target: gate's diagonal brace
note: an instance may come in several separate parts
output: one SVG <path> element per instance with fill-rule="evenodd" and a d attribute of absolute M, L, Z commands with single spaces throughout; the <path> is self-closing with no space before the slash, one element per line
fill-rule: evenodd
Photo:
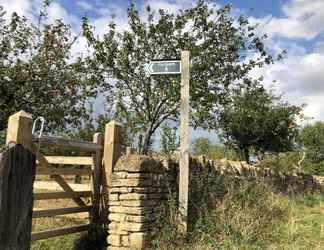
<path fill-rule="evenodd" d="M 64 179 L 64 178 L 59 175 L 51 175 L 51 178 L 55 180 L 62 188 L 64 191 L 69 192 L 74 192 L 74 191 L 68 184 Z M 80 198 L 72 198 L 75 203 L 80 206 L 86 206 L 85 202 Z"/>

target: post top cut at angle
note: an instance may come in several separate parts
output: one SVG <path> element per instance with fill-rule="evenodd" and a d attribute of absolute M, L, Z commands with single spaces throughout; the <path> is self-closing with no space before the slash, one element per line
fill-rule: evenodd
<path fill-rule="evenodd" d="M 181 72 L 181 61 L 179 60 L 155 60 L 157 61 L 152 61 L 149 63 L 145 65 L 145 68 L 148 73 L 152 75 L 157 74 L 155 75 L 164 74 L 180 74 Z"/>

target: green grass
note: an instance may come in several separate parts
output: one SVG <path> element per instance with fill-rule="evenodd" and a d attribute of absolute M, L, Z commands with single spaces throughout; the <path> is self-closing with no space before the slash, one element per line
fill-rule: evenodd
<path fill-rule="evenodd" d="M 196 218 L 191 223 L 188 239 L 183 239 L 177 230 L 176 209 L 176 203 L 171 199 L 160 218 L 164 225 L 155 235 L 151 249 L 167 250 L 171 249 L 198 250 L 230 249 L 249 250 L 269 249 L 292 250 L 324 249 L 324 194 L 297 194 L 286 195 L 273 192 L 272 189 L 261 183 L 256 184 L 252 182 L 226 185 L 227 192 L 208 198 L 209 202 L 215 198 L 216 203 L 205 204 L 201 199 L 199 208 L 194 212 Z M 73 250 L 73 244 L 80 234 L 73 234 L 32 243 L 32 250 Z M 47 218 L 34 220 L 33 230 L 37 231 L 66 226 L 82 224 L 84 219 L 77 218 L 59 217 L 57 218 Z"/>
<path fill-rule="evenodd" d="M 284 226 L 287 231 L 286 240 L 283 245 L 281 249 L 294 249 L 298 250 L 307 249 L 323 249 L 324 243 L 324 195 L 316 194 L 318 195 L 300 195 L 290 199 L 289 206 L 290 204 L 290 210 L 288 223 Z"/>
<path fill-rule="evenodd" d="M 247 183 L 243 182 L 235 185 L 228 184 L 226 192 L 216 197 L 217 202 L 209 202 L 214 198 L 210 196 L 208 200 L 200 200 L 196 214 L 196 220 L 192 222 L 189 235 L 186 240 L 180 237 L 177 231 L 177 224 L 174 201 L 170 203 L 161 218 L 172 218 L 170 219 L 162 220 L 163 226 L 156 234 L 151 249 L 157 250 L 178 249 L 196 250 L 233 249 L 251 250 L 276 249 L 293 250 L 324 249 L 324 194 L 285 195 L 273 192 L 271 188 L 261 183 Z"/>
<path fill-rule="evenodd" d="M 43 231 L 52 229 L 65 227 L 84 224 L 86 223 L 86 220 L 77 218 L 73 218 L 60 216 L 60 217 L 56 216 L 58 217 L 33 219 L 33 232 Z M 78 232 L 77 234 L 73 234 L 56 237 L 44 240 L 36 241 L 32 243 L 32 250 L 69 250 L 73 249 L 73 244 L 75 240 L 81 236 Z"/>
<path fill-rule="evenodd" d="M 80 234 L 70 234 L 72 235 L 67 235 L 39 241 L 32 243 L 32 245 L 31 249 L 34 250 L 69 250 L 73 249 L 73 245 L 75 240 L 78 238 L 79 238 Z"/>
<path fill-rule="evenodd" d="M 87 218 L 76 215 L 78 217 L 64 216 L 49 217 L 33 219 L 32 232 L 45 231 L 58 228 L 73 226 L 78 225 L 87 224 L 88 222 Z M 66 235 L 38 241 L 32 243 L 32 250 L 69 250 L 73 249 L 73 245 L 75 240 L 80 237 L 79 233 L 74 234 Z M 59 199 L 55 200 L 34 201 L 34 209 L 43 209 L 58 208 L 71 207 L 75 206 L 74 202 L 70 199 Z M 51 192 L 47 190 L 42 190 L 34 190 L 34 192 Z"/>

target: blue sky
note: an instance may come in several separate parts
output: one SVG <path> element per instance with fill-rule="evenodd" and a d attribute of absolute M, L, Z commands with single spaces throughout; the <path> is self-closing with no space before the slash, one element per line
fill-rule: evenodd
<path fill-rule="evenodd" d="M 251 22 L 259 23 L 261 31 L 267 33 L 269 37 L 266 42 L 267 47 L 276 52 L 286 49 L 288 53 L 284 60 L 261 70 L 255 70 L 252 75 L 257 76 L 264 75 L 264 85 L 271 85 L 274 80 L 276 81 L 275 87 L 279 93 L 283 94 L 284 99 L 292 103 L 299 104 L 303 103 L 307 104 L 304 112 L 305 116 L 314 118 L 313 121 L 324 120 L 324 23 L 324 0 L 224 0 L 215 0 L 214 5 L 221 6 L 230 2 L 233 6 L 233 14 L 237 15 L 242 13 L 248 16 Z M 83 15 L 87 15 L 99 34 L 104 33 L 106 24 L 111 20 L 111 16 L 115 14 L 115 20 L 120 29 L 127 29 L 126 9 L 131 1 L 111 0 L 55 0 L 49 10 L 50 19 L 62 18 L 66 23 L 71 23 L 74 33 L 78 33 L 80 29 L 80 20 Z M 31 19 L 35 19 L 35 15 L 39 12 L 43 0 L 0 0 L 0 4 L 8 11 L 8 15 L 14 11 L 26 16 Z M 179 9 L 191 7 L 196 2 L 192 0 L 157 0 L 153 1 L 139 0 L 133 2 L 141 12 L 148 3 L 154 9 L 164 8 L 173 13 Z M 83 50 L 85 46 L 85 41 L 81 39 L 73 49 L 73 53 L 77 53 Z M 192 138 L 204 134 L 200 131 L 192 133 Z M 99 99 L 97 105 L 101 104 Z"/>

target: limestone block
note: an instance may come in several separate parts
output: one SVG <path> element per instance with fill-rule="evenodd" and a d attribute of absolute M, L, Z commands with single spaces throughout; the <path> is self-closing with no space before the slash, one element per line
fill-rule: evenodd
<path fill-rule="evenodd" d="M 116 230 L 110 229 L 108 231 L 109 234 L 120 235 L 128 235 L 129 233 L 130 232 L 120 230 Z"/>
<path fill-rule="evenodd" d="M 118 201 L 119 199 L 119 194 L 110 194 L 109 197 L 109 201 Z"/>
<path fill-rule="evenodd" d="M 152 185 L 152 181 L 149 179 L 116 179 L 112 181 L 112 187 L 127 187 L 146 186 L 150 186 Z"/>
<path fill-rule="evenodd" d="M 145 222 L 149 220 L 149 217 L 147 216 L 141 216 L 127 215 L 126 220 L 128 222 L 134 222 L 141 223 Z"/>
<path fill-rule="evenodd" d="M 108 219 L 110 220 L 108 221 L 119 222 L 131 222 L 142 223 L 148 221 L 150 217 L 149 216 L 137 215 L 129 215 L 118 213 L 110 213 Z"/>
<path fill-rule="evenodd" d="M 151 179 L 152 174 L 148 173 L 127 173 L 126 177 L 130 179 L 137 178 Z"/>
<path fill-rule="evenodd" d="M 121 204 L 121 202 L 119 201 L 110 201 L 109 199 L 108 205 L 111 206 L 120 206 Z"/>
<path fill-rule="evenodd" d="M 132 232 L 141 232 L 148 229 L 148 225 L 143 223 L 128 222 L 126 223 L 122 223 L 120 224 L 121 228 L 121 230 Z"/>
<path fill-rule="evenodd" d="M 126 221 L 127 214 L 126 216 L 126 214 L 118 213 L 109 213 L 108 219 L 111 221 L 123 222 Z"/>
<path fill-rule="evenodd" d="M 110 188 L 109 187 L 108 192 L 112 194 L 119 193 L 125 193 L 132 192 L 126 187 L 117 187 L 115 188 Z"/>
<path fill-rule="evenodd" d="M 108 244 L 114 246 L 121 246 L 121 236 L 119 235 L 110 234 L 109 236 L 108 234 L 107 240 Z"/>
<path fill-rule="evenodd" d="M 124 231 L 126 230 L 121 230 L 120 225 L 120 223 L 112 222 L 110 222 L 108 226 L 109 231 L 110 230 L 119 231 Z"/>
<path fill-rule="evenodd" d="M 111 250 L 130 250 L 130 248 L 128 247 L 123 247 L 109 246 L 108 249 Z"/>
<path fill-rule="evenodd" d="M 125 231 L 132 232 L 140 232 L 144 231 L 148 229 L 148 225 L 143 223 L 126 222 L 124 223 L 111 222 L 110 224 L 109 222 L 109 230 Z"/>
<path fill-rule="evenodd" d="M 112 178 L 113 180 L 116 179 L 122 179 L 126 178 L 127 174 L 127 172 L 115 172 L 112 174 Z"/>
<path fill-rule="evenodd" d="M 118 161 L 114 168 L 114 171 L 117 172 L 121 171 L 136 172 L 159 173 L 164 173 L 166 170 L 163 166 L 160 161 L 155 160 L 147 156 L 141 155 L 123 155 Z"/>
<path fill-rule="evenodd" d="M 123 213 L 133 215 L 144 215 L 148 214 L 152 212 L 152 208 L 142 207 L 131 207 L 113 206 L 109 206 L 109 212 L 116 213 Z"/>
<path fill-rule="evenodd" d="M 129 237 L 130 245 L 131 248 L 134 249 L 144 249 L 145 245 L 145 233 L 141 232 L 142 233 L 131 233 Z"/>
<path fill-rule="evenodd" d="M 126 246 L 126 247 L 130 246 L 129 236 L 128 235 L 126 236 L 122 236 L 121 240 L 122 246 Z"/>
<path fill-rule="evenodd" d="M 131 192 L 140 193 L 152 193 L 157 192 L 157 189 L 152 187 L 134 187 Z"/>
<path fill-rule="evenodd" d="M 156 200 L 123 200 L 125 201 L 121 201 L 121 205 L 125 207 L 150 207 L 158 204 L 158 201 Z"/>
<path fill-rule="evenodd" d="M 130 193 L 128 194 L 121 194 L 119 197 L 120 200 L 140 200 L 147 199 L 147 195 L 145 194 L 134 193 Z"/>

